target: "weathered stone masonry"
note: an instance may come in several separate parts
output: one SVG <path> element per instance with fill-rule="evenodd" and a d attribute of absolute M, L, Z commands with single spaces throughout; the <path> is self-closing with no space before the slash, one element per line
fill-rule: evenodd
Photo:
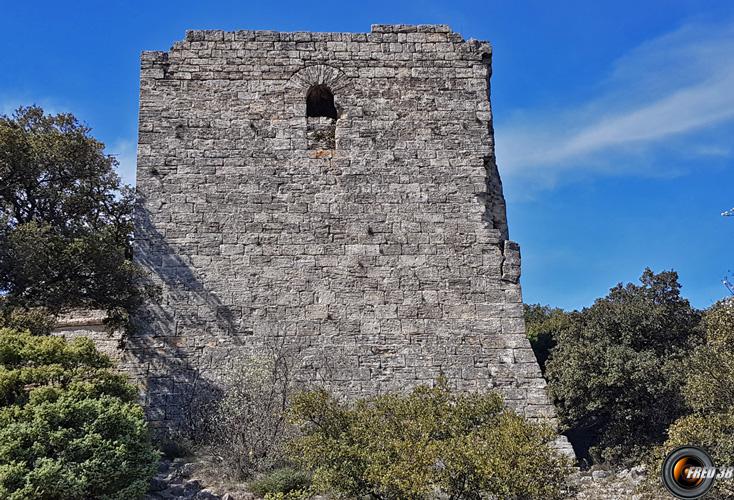
<path fill-rule="evenodd" d="M 137 319 L 139 330 L 127 345 L 129 366 L 145 382 L 150 418 L 164 425 L 178 420 L 185 409 L 182 403 L 202 380 L 214 382 L 238 354 L 259 352 L 267 344 L 280 341 L 302 353 L 297 375 L 300 381 L 325 383 L 347 397 L 404 389 L 445 375 L 453 387 L 465 390 L 500 389 L 508 404 L 529 417 L 553 417 L 544 382 L 523 330 L 519 245 L 509 241 L 502 188 L 495 160 L 489 90 L 492 50 L 487 42 L 467 41 L 444 25 L 416 26 L 374 25 L 370 33 L 283 33 L 267 31 L 190 31 L 167 52 L 142 53 L 137 187 L 142 199 L 136 225 L 136 257 L 163 289 L 162 303 L 150 303 Z M 321 84 L 333 93 L 337 118 L 306 116 L 307 94 Z"/>

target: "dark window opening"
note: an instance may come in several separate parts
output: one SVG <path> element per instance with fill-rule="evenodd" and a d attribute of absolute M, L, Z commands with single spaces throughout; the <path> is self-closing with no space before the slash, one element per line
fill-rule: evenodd
<path fill-rule="evenodd" d="M 307 117 L 327 117 L 335 120 L 338 118 L 336 108 L 334 102 L 334 97 L 332 92 L 326 85 L 320 84 L 310 88 L 306 96 L 307 106 L 306 113 Z"/>

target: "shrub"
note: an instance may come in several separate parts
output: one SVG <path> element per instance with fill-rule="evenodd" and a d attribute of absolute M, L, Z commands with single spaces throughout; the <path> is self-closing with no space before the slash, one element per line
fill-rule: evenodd
<path fill-rule="evenodd" d="M 313 497 L 314 493 L 309 489 L 300 489 L 285 493 L 280 492 L 274 493 L 268 493 L 264 495 L 264 500 L 307 500 Z"/>
<path fill-rule="evenodd" d="M 680 286 L 675 272 L 652 273 L 648 268 L 641 276 L 641 285 L 618 285 L 605 297 L 597 300 L 592 307 L 571 315 L 567 326 L 556 333 L 556 345 L 547 364 L 546 375 L 563 424 L 568 429 L 587 440 L 595 460 L 636 463 L 650 446 L 662 443 L 668 426 L 687 411 L 680 389 L 682 366 L 692 345 L 699 340 L 698 327 L 700 316 L 680 294 Z"/>
<path fill-rule="evenodd" d="M 251 482 L 249 486 L 252 492 L 260 496 L 265 496 L 268 494 L 285 494 L 295 492 L 304 492 L 310 487 L 311 481 L 310 475 L 307 472 L 289 467 L 285 467 L 274 470 L 263 475 L 254 481 Z"/>
<path fill-rule="evenodd" d="M 158 454 L 152 447 L 142 408 L 135 403 L 136 391 L 122 376 L 111 371 L 111 360 L 95 350 L 91 340 L 81 338 L 68 342 L 56 337 L 35 337 L 28 332 L 0 329 L 0 497 L 12 499 L 121 498 L 135 498 L 143 495 L 155 470 Z"/>
<path fill-rule="evenodd" d="M 219 474 L 234 480 L 249 479 L 253 474 L 284 465 L 282 447 L 290 432 L 286 419 L 286 414 L 291 388 L 291 360 L 281 349 L 258 357 L 244 358 L 234 361 L 232 369 L 226 374 L 222 383 L 221 398 L 203 404 L 194 400 L 194 406 L 198 407 L 189 430 L 194 446 L 200 452 L 213 458 Z"/>
<path fill-rule="evenodd" d="M 421 498 L 441 491 L 453 498 L 477 498 L 487 493 L 504 498 L 517 495 L 527 498 L 559 498 L 566 473 L 566 461 L 549 446 L 555 434 L 547 427 L 530 423 L 511 411 L 503 408 L 501 398 L 495 394 L 452 394 L 443 380 L 435 387 L 420 386 L 408 395 L 383 395 L 370 400 L 361 400 L 350 406 L 340 403 L 324 391 L 301 393 L 295 397 L 291 410 L 294 421 L 304 433 L 291 441 L 291 458 L 313 472 L 313 487 L 319 491 L 330 491 L 349 496 L 371 495 L 376 498 Z"/>
<path fill-rule="evenodd" d="M 678 420 L 669 428 L 669 437 L 663 445 L 656 448 L 648 459 L 650 474 L 644 486 L 645 490 L 649 493 L 655 493 L 663 490 L 659 473 L 664 459 L 667 453 L 680 446 L 691 445 L 702 447 L 710 454 L 715 465 L 720 466 L 728 466 L 734 463 L 734 411 L 730 412 L 706 415 L 700 414 L 689 415 Z M 711 492 L 707 496 L 714 498 L 734 498 L 734 485 L 729 481 L 716 481 Z"/>

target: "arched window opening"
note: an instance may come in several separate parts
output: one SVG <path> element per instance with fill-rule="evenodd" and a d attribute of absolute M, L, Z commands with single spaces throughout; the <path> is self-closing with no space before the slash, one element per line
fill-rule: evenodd
<path fill-rule="evenodd" d="M 334 96 L 330 89 L 325 84 L 320 84 L 311 87 L 307 93 L 306 98 L 307 103 L 306 110 L 307 117 L 327 117 L 335 120 L 338 118 L 336 108 L 334 102 Z"/>

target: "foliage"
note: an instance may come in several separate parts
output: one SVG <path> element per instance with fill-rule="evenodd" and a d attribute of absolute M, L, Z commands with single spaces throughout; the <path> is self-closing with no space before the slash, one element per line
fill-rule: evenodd
<path fill-rule="evenodd" d="M 527 336 L 543 373 L 545 372 L 545 366 L 551 351 L 556 344 L 555 338 L 558 334 L 558 332 L 568 327 L 570 322 L 569 314 L 559 308 L 551 308 L 550 306 L 537 304 L 524 304 L 524 314 Z"/>
<path fill-rule="evenodd" d="M 651 458 L 652 468 L 659 469 L 667 452 L 679 446 L 688 445 L 696 445 L 705 449 L 712 457 L 714 464 L 722 466 L 734 465 L 734 298 L 717 302 L 705 313 L 703 323 L 705 327 L 705 343 L 697 347 L 686 367 L 685 382 L 683 393 L 693 413 L 678 420 L 669 428 L 668 437 L 664 445 L 658 448 Z M 716 481 L 712 496 L 734 497 L 734 490 L 729 481 Z M 648 484 L 648 488 L 654 489 L 655 484 Z"/>
<path fill-rule="evenodd" d="M 113 372 L 110 359 L 96 351 L 92 342 L 82 338 L 69 342 L 57 337 L 40 337 L 8 329 L 0 329 L 0 497 L 12 499 L 101 498 L 135 498 L 143 495 L 154 472 L 158 456 L 151 444 L 142 409 L 136 402 L 137 392 L 122 375 Z"/>
<path fill-rule="evenodd" d="M 115 171 L 118 161 L 104 153 L 104 145 L 89 135 L 90 129 L 79 123 L 72 114 L 46 115 L 40 107 L 17 109 L 13 116 L 0 116 L 0 289 L 3 307 L 46 307 L 52 312 L 71 307 L 106 309 L 117 322 L 125 321 L 126 313 L 138 306 L 144 296 L 152 293 L 152 289 L 143 286 L 141 270 L 131 262 L 131 246 L 133 191 L 122 185 Z"/>
<path fill-rule="evenodd" d="M 0 307 L 0 328 L 7 328 L 22 331 L 28 331 L 34 335 L 49 335 L 56 324 L 56 318 L 45 308 L 39 307 L 27 309 L 15 307 Z"/>
<path fill-rule="evenodd" d="M 314 492 L 310 489 L 296 489 L 298 490 L 293 490 L 287 493 L 280 492 L 270 493 L 266 493 L 264 496 L 264 500 L 308 500 L 314 496 Z"/>
<path fill-rule="evenodd" d="M 249 484 L 250 490 L 257 495 L 263 496 L 280 493 L 285 494 L 294 492 L 303 493 L 309 489 L 311 481 L 310 476 L 307 472 L 289 467 L 283 467 L 264 474 Z"/>
<path fill-rule="evenodd" d="M 423 498 L 441 490 L 451 498 L 479 498 L 483 492 L 505 498 L 517 495 L 526 498 L 558 498 L 566 471 L 564 459 L 558 456 L 549 445 L 554 433 L 544 426 L 529 423 L 512 411 L 503 409 L 501 398 L 495 394 L 454 394 L 448 390 L 443 380 L 435 387 L 420 386 L 408 395 L 383 395 L 370 400 L 359 400 L 352 407 L 340 403 L 323 390 L 301 393 L 295 397 L 291 409 L 293 419 L 304 434 L 291 442 L 291 457 L 313 473 L 313 485 L 317 491 L 330 491 L 349 496 L 369 495 L 375 498 Z"/>
<path fill-rule="evenodd" d="M 702 447 L 710 454 L 715 464 L 728 466 L 734 464 L 734 407 L 730 412 L 717 414 L 703 415 L 691 415 L 678 420 L 669 428 L 669 437 L 666 443 L 666 449 L 670 450 L 676 447 L 693 444 Z M 734 495 L 731 485 L 728 490 L 730 495 Z M 719 482 L 721 487 L 726 487 L 726 482 Z"/>
<path fill-rule="evenodd" d="M 226 477 L 236 480 L 247 479 L 257 472 L 265 471 L 284 464 L 282 448 L 292 429 L 287 425 L 286 413 L 292 389 L 291 370 L 292 361 L 285 351 L 277 350 L 260 356 L 236 359 L 222 382 L 221 397 L 212 401 L 192 401 L 193 421 L 189 424 L 188 435 L 195 447 L 205 454 L 215 457 L 217 470 Z"/>
<path fill-rule="evenodd" d="M 704 316 L 703 324 L 705 328 L 705 343 L 696 348 L 688 364 L 686 382 L 683 391 L 687 403 L 697 413 L 708 413 L 726 412 L 734 410 L 734 299 L 728 299 L 717 303 L 708 310 Z"/>
<path fill-rule="evenodd" d="M 704 448 L 711 456 L 714 464 L 718 466 L 728 466 L 734 463 L 734 410 L 726 413 L 704 414 L 693 414 L 682 418 L 673 423 L 669 429 L 669 436 L 663 445 L 656 447 L 647 458 L 649 471 L 660 471 L 665 457 L 672 450 L 681 446 L 694 445 Z M 734 488 L 730 481 L 716 481 L 712 491 L 706 496 L 713 498 L 734 498 Z M 654 494 L 662 491 L 662 486 L 658 474 L 651 473 L 643 486 L 645 492 L 649 498 L 660 498 Z"/>
<path fill-rule="evenodd" d="M 584 433 L 592 446 L 591 451 L 594 458 L 618 462 L 635 462 L 648 446 L 661 443 L 669 425 L 684 413 L 685 405 L 680 389 L 681 382 L 680 371 L 688 350 L 698 339 L 697 326 L 701 317 L 680 294 L 680 286 L 675 271 L 655 273 L 646 268 L 641 278 L 641 285 L 620 284 L 610 290 L 608 296 L 597 300 L 593 306 L 568 316 L 568 325 L 556 333 L 557 346 L 552 350 L 546 373 L 562 422 L 568 429 Z"/>

